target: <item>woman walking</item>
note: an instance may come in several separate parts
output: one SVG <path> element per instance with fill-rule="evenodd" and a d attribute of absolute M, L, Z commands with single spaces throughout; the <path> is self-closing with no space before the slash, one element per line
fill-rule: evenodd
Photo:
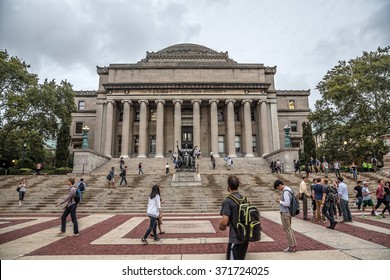
<path fill-rule="evenodd" d="M 160 217 L 161 203 L 160 194 L 159 196 L 160 190 L 160 186 L 158 185 L 154 185 L 150 194 L 148 198 L 147 215 L 149 216 L 150 222 L 149 228 L 146 231 L 142 239 L 141 240 L 145 245 L 148 244 L 147 239 L 147 238 L 152 231 L 153 231 L 154 242 L 155 241 L 159 241 L 160 239 L 157 234 L 157 228 L 158 218 Z"/>
<path fill-rule="evenodd" d="M 20 184 L 18 190 L 19 188 L 19 206 L 20 208 L 23 204 L 23 202 L 26 190 L 27 185 L 27 181 L 24 179 Z"/>

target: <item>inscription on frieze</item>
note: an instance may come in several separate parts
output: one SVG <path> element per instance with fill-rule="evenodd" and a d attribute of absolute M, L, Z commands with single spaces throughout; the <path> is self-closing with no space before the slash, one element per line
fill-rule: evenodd
<path fill-rule="evenodd" d="M 203 93 L 223 93 L 227 92 L 223 89 L 188 89 L 190 90 L 182 89 L 158 89 L 160 90 L 154 89 L 150 89 L 152 90 L 141 90 L 142 93 L 157 94 L 155 93 L 179 94 L 188 93 L 186 94 Z"/>

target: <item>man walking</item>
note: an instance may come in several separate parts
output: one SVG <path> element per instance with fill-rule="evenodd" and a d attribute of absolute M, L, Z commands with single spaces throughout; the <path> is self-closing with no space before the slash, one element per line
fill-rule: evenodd
<path fill-rule="evenodd" d="M 352 222 L 352 216 L 349 208 L 348 201 L 348 189 L 347 185 L 343 182 L 343 177 L 338 177 L 339 183 L 338 188 L 338 192 L 340 199 L 340 204 L 343 216 L 343 218 L 342 222 Z"/>
<path fill-rule="evenodd" d="M 333 229 L 334 229 L 337 223 L 334 218 L 333 207 L 333 203 L 334 205 L 335 201 L 337 190 L 333 188 L 334 187 L 328 185 L 328 180 L 324 179 L 323 189 L 322 208 L 322 214 L 330 221 L 330 225 L 326 228 Z"/>
<path fill-rule="evenodd" d="M 304 176 L 299 188 L 299 195 L 301 198 L 303 205 L 303 219 L 305 220 L 309 220 L 307 216 L 308 209 L 308 205 L 307 202 L 310 195 L 307 189 L 307 185 L 308 177 L 306 176 Z"/>
<path fill-rule="evenodd" d="M 223 231 L 229 226 L 229 239 L 226 258 L 228 260 L 244 260 L 245 258 L 249 242 L 250 241 L 239 241 L 237 237 L 237 233 L 238 211 L 238 206 L 236 202 L 229 198 L 225 198 L 223 202 L 220 214 L 221 214 L 222 218 L 218 227 Z M 227 182 L 227 189 L 229 193 L 233 195 L 239 199 L 243 199 L 243 195 L 238 192 L 239 184 L 239 179 L 235 176 L 229 176 Z"/>
<path fill-rule="evenodd" d="M 369 191 L 368 184 L 368 182 L 364 181 L 363 183 L 362 192 L 363 199 L 362 212 L 362 218 L 365 218 L 365 210 L 367 206 L 373 207 L 372 208 L 371 215 L 374 216 L 376 216 L 377 215 L 374 204 L 371 198 L 372 191 Z"/>
<path fill-rule="evenodd" d="M 63 214 L 61 218 L 61 230 L 60 234 L 64 234 L 66 230 L 66 220 L 68 215 L 70 214 L 73 225 L 73 228 L 74 236 L 78 236 L 79 234 L 78 224 L 76 214 L 77 204 L 74 199 L 75 194 L 77 189 L 74 185 L 75 183 L 75 179 L 71 178 L 69 178 L 67 183 L 69 187 L 68 190 L 68 196 L 61 202 L 56 205 L 58 206 L 65 203 L 66 203 Z"/>
<path fill-rule="evenodd" d="M 288 242 L 288 247 L 283 252 L 296 252 L 296 246 L 297 244 L 295 238 L 294 233 L 291 227 L 291 216 L 289 210 L 290 205 L 292 200 L 292 195 L 293 195 L 292 191 L 290 187 L 284 185 L 284 183 L 280 180 L 276 180 L 274 183 L 274 189 L 281 191 L 281 198 L 274 200 L 279 203 L 280 207 L 281 220 Z"/>
<path fill-rule="evenodd" d="M 126 164 L 122 170 L 120 174 L 121 180 L 119 185 L 120 185 L 121 187 L 123 180 L 128 188 L 128 185 L 126 177 L 127 170 L 128 166 Z"/>

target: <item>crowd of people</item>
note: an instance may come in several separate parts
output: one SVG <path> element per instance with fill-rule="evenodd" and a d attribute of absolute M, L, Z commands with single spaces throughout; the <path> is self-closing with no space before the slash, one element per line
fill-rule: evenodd
<path fill-rule="evenodd" d="M 378 180 L 376 187 L 370 182 L 357 180 L 357 167 L 353 162 L 350 167 L 350 171 L 356 181 L 356 186 L 348 187 L 340 173 L 341 165 L 337 160 L 331 165 L 323 158 L 323 162 L 311 160 L 307 165 L 308 170 L 300 183 L 298 192 L 294 194 L 291 187 L 287 186 L 280 180 L 274 181 L 274 189 L 280 191 L 281 195 L 276 201 L 280 207 L 280 217 L 288 242 L 288 246 L 284 252 L 297 252 L 297 244 L 292 227 L 292 215 L 289 210 L 292 202 L 292 196 L 295 196 L 302 201 L 303 220 L 330 224 L 326 228 L 334 230 L 338 223 L 353 223 L 353 218 L 350 208 L 349 188 L 354 190 L 356 200 L 356 204 L 362 218 L 366 218 L 366 214 L 386 219 L 386 210 L 390 215 L 390 181 Z M 219 226 L 222 231 L 229 228 L 229 237 L 227 253 L 227 259 L 244 259 L 248 248 L 248 241 L 243 242 L 237 239 L 235 227 L 239 206 L 228 199 L 224 199 L 220 213 L 222 217 Z M 66 229 L 66 219 L 70 214 L 73 225 L 73 236 L 79 236 L 79 230 L 76 213 L 77 205 L 81 202 L 83 194 L 86 190 L 86 184 L 82 177 L 77 184 L 75 179 L 69 178 L 68 183 L 67 196 L 56 205 L 65 205 L 61 220 L 61 227 L 60 234 L 64 234 Z M 164 202 L 161 197 L 161 186 L 154 184 L 148 197 L 147 214 L 150 220 L 149 225 L 141 240 L 142 244 L 148 244 L 147 237 L 152 236 L 155 241 L 160 241 L 159 235 L 164 234 L 161 209 Z M 230 175 L 227 181 L 227 191 L 238 198 L 243 198 L 242 194 L 238 191 L 239 180 L 236 176 Z M 119 163 L 121 181 L 119 185 L 123 183 L 128 186 L 126 175 L 128 167 L 122 157 Z M 22 206 L 27 187 L 27 181 L 22 179 L 17 190 L 19 194 L 19 207 Z M 115 167 L 112 167 L 107 177 L 109 188 L 115 188 Z M 278 160 L 271 164 L 272 171 L 278 173 L 281 166 L 280 161 Z M 308 174 L 323 172 L 323 177 L 315 177 L 310 183 Z M 229 170 L 233 162 L 229 157 L 225 157 L 226 165 Z M 138 167 L 139 175 L 143 174 L 143 165 L 139 162 Z M 209 156 L 215 169 L 215 161 L 212 151 Z M 165 163 L 165 175 L 169 174 L 169 163 Z M 334 179 L 328 179 L 330 172 L 334 172 L 336 176 Z M 295 173 L 299 166 L 298 162 L 294 161 Z M 383 203 L 384 207 L 381 212 L 377 212 Z M 79 192 L 79 198 L 76 197 Z M 369 210 L 366 212 L 367 206 Z"/>

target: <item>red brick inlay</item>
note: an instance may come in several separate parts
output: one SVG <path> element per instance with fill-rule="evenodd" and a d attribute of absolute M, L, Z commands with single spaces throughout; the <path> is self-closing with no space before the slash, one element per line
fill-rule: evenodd
<path fill-rule="evenodd" d="M 0 244 L 3 244 L 23 237 L 48 229 L 52 227 L 58 226 L 59 231 L 61 222 L 60 220 L 61 216 L 58 216 L 58 219 L 55 219 L 50 221 L 42 222 L 37 224 L 22 228 L 12 231 L 0 234 Z M 26 219 L 21 221 L 25 222 L 31 221 L 36 219 L 32 218 L 30 219 Z M 21 223 L 17 222 L 21 220 L 11 220 L 16 222 L 13 224 L 19 224 Z M 68 216 L 67 221 L 67 222 L 71 222 L 70 216 Z M 78 219 L 85 216 L 79 215 Z M 51 216 L 46 216 L 49 217 Z"/>
<path fill-rule="evenodd" d="M 388 234 L 377 232 L 372 230 L 366 229 L 356 226 L 352 223 L 342 223 L 338 222 L 336 226 L 335 230 L 351 235 L 358 238 L 384 246 L 390 248 L 390 239 Z M 366 223 L 384 228 L 389 228 L 389 225 L 382 223 L 370 220 L 358 218 L 355 216 L 353 216 L 353 219 L 362 223 Z M 329 221 L 326 223 L 319 223 L 314 218 L 309 222 L 314 223 L 326 227 L 330 225 Z M 329 228 L 325 230 L 330 230 Z"/>
<path fill-rule="evenodd" d="M 128 215 L 115 215 L 115 216 L 86 229 L 80 229 L 80 236 L 76 237 L 66 237 L 49 245 L 43 247 L 28 254 L 29 255 L 127 255 L 152 254 L 156 255 L 163 254 L 200 254 L 225 253 L 228 240 L 228 231 L 222 232 L 218 229 L 216 234 L 207 234 L 211 237 L 226 236 L 226 243 L 179 244 L 161 244 L 155 245 L 151 238 L 149 246 L 141 243 L 136 245 L 125 245 L 121 244 L 113 245 L 91 245 L 92 242 L 124 223 L 134 216 Z M 287 246 L 286 238 L 281 225 L 263 218 L 262 223 L 264 233 L 271 237 L 275 241 L 269 242 L 262 242 L 250 243 L 248 252 L 269 252 L 280 251 Z M 307 237 L 302 234 L 295 232 L 295 236 L 298 244 L 298 249 L 302 251 L 307 250 L 329 250 L 333 248 Z M 125 236 L 129 238 L 137 238 L 140 240 L 147 229 L 149 221 L 145 220 L 137 227 Z M 210 219 L 214 228 L 220 219 Z M 159 237 L 164 238 L 173 238 L 174 234 L 167 234 Z M 184 237 L 191 237 L 184 233 Z"/>

